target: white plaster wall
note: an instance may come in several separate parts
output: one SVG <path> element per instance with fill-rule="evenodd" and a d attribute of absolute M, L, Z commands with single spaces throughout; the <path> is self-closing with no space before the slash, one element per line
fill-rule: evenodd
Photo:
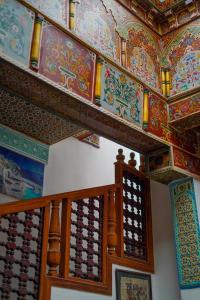
<path fill-rule="evenodd" d="M 45 172 L 45 187 L 44 192 L 46 195 L 90 187 L 104 185 L 114 183 L 114 167 L 115 157 L 120 146 L 105 139 L 101 138 L 101 149 L 96 149 L 73 138 L 69 138 L 50 147 L 49 163 Z M 153 300 L 180 300 L 180 295 L 178 286 L 175 259 L 175 252 L 172 227 L 172 219 L 168 188 L 169 187 L 153 182 L 151 184 L 153 219 L 154 249 L 155 259 L 155 273 L 152 277 L 152 284 Z M 62 300 L 66 299 L 81 300 L 112 300 L 116 299 L 115 288 L 115 279 L 114 274 L 116 266 L 113 267 L 113 293 L 112 297 L 66 289 L 56 288 L 52 288 L 52 300 Z M 124 148 L 124 152 L 128 158 L 130 150 Z"/>
<path fill-rule="evenodd" d="M 174 239 L 173 228 L 172 213 L 171 204 L 168 186 L 152 181 L 151 182 L 151 191 L 152 213 L 153 228 L 154 246 L 155 273 L 152 278 L 153 300 L 177 300 L 181 299 L 180 294 L 178 283 L 178 278 L 176 266 L 175 244 Z"/>
<path fill-rule="evenodd" d="M 74 138 L 68 138 L 50 147 L 49 158 L 49 162 L 45 172 L 45 182 L 48 183 L 44 185 L 44 195 L 46 195 L 64 192 L 92 187 L 105 185 L 114 183 L 114 162 L 116 161 L 116 157 L 119 148 L 122 148 L 126 157 L 126 162 L 130 157 L 130 150 L 120 146 L 103 138 L 100 139 L 100 150 L 94 147 L 85 143 L 81 142 Z M 136 158 L 139 162 L 139 156 L 137 153 Z"/>

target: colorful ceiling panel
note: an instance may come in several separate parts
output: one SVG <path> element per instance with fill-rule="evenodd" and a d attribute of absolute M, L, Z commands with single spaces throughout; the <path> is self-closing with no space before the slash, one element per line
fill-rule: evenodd
<path fill-rule="evenodd" d="M 185 2 L 181 0 L 149 0 L 150 3 L 160 11 L 162 11 L 162 12 L 167 10 L 180 3 Z"/>

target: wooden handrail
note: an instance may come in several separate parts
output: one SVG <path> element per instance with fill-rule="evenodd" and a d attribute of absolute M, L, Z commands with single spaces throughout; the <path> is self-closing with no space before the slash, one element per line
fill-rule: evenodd
<path fill-rule="evenodd" d="M 149 182 L 145 175 L 135 168 L 136 164 L 133 152 L 128 164 L 124 162 L 125 157 L 120 149 L 115 165 L 116 171 L 116 183 L 114 184 L 78 190 L 46 196 L 26 201 L 17 201 L 7 204 L 0 205 L 0 216 L 20 212 L 25 212 L 43 207 L 43 220 L 44 226 L 42 230 L 42 255 L 40 277 L 40 293 L 39 300 L 46 298 L 50 300 L 50 292 L 51 286 L 73 287 L 73 288 L 102 293 L 111 294 L 112 278 L 111 268 L 113 263 L 150 272 L 153 272 L 152 232 L 151 231 L 151 209 L 148 192 L 149 190 Z M 148 223 L 146 230 L 147 244 L 147 259 L 138 258 L 134 259 L 126 255 L 124 250 L 123 205 L 124 198 L 123 193 L 123 171 L 133 174 L 133 178 L 137 177 L 139 181 L 143 181 L 147 187 L 145 190 L 146 225 Z M 87 271 L 81 272 L 80 264 L 87 264 Z M 92 272 L 93 265 L 97 268 L 98 276 Z M 75 259 L 71 254 L 71 249 L 77 251 Z M 76 239 L 75 248 L 71 243 L 71 237 Z M 97 251 L 93 248 L 95 243 L 100 246 Z M 84 239 L 89 246 L 83 246 L 82 239 Z M 86 258 L 81 258 L 83 252 L 86 252 Z M 86 230 L 88 235 L 85 237 L 82 230 Z M 72 230 L 72 225 L 76 227 L 75 234 Z M 75 269 L 71 268 L 71 263 L 75 263 Z M 94 261 L 93 255 L 97 255 L 97 261 Z M 93 239 L 95 233 L 99 238 Z M 86 227 L 83 219 L 87 219 Z M 72 214 L 77 217 L 73 220 Z M 48 273 L 45 267 L 49 266 Z M 85 214 L 85 209 L 88 210 Z"/>
<path fill-rule="evenodd" d="M 45 196 L 38 198 L 33 198 L 35 199 L 24 201 L 26 200 L 20 200 L 8 203 L 2 204 L 0 206 L 0 216 L 12 213 L 39 208 L 46 207 L 50 202 L 64 199 L 77 200 L 82 197 L 91 197 L 95 195 L 96 195 L 98 189 L 98 193 L 102 193 L 102 194 L 107 190 L 111 190 L 116 191 L 116 189 L 120 186 L 115 184 L 110 184 L 112 185 L 107 185 L 103 186 L 90 188 L 79 190 L 72 191 L 68 192 Z"/>

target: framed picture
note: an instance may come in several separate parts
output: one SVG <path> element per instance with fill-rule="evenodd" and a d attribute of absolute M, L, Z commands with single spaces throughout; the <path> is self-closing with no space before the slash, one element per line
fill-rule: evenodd
<path fill-rule="evenodd" d="M 151 276 L 145 274 L 126 271 L 120 270 L 116 270 L 116 300 L 152 300 L 151 280 Z"/>

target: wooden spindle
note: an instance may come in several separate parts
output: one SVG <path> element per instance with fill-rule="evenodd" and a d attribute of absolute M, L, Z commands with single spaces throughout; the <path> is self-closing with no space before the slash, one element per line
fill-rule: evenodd
<path fill-rule="evenodd" d="M 133 169 L 137 169 L 136 168 L 137 161 L 133 158 L 135 158 L 135 154 L 136 153 L 132 152 L 130 154 L 130 159 L 128 163 L 130 167 L 131 166 Z"/>
<path fill-rule="evenodd" d="M 60 226 L 60 214 L 59 216 L 60 204 L 61 200 L 57 200 L 52 202 L 52 206 L 51 217 L 49 232 L 49 247 L 47 257 L 47 262 L 49 266 L 48 276 L 58 276 L 57 267 L 59 266 L 60 262 L 60 239 L 61 235 Z"/>
<path fill-rule="evenodd" d="M 113 255 L 117 254 L 116 253 L 117 241 L 116 224 L 117 226 L 116 219 L 116 214 L 114 198 L 114 191 L 112 190 L 109 191 L 108 204 L 108 230 L 107 234 L 108 248 L 108 254 Z"/>

